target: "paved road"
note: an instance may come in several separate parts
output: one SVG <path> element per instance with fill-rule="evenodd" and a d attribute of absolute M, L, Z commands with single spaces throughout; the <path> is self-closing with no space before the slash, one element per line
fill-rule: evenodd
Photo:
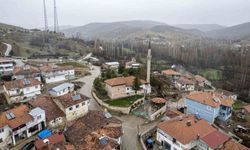
<path fill-rule="evenodd" d="M 141 133 L 142 132 L 145 131 L 153 126 L 154 126 L 158 123 L 157 122 L 153 122 L 149 124 L 143 125 L 146 121 L 145 119 L 136 116 L 130 115 L 114 115 L 116 114 L 113 115 L 122 121 L 122 124 L 124 133 L 122 139 L 122 146 L 121 144 L 122 150 L 141 150 L 141 147 L 137 137 L 138 131 L 138 125 L 140 125 L 139 129 Z M 100 75 L 100 68 L 95 66 L 93 66 L 93 70 L 89 71 L 91 72 L 91 76 L 87 76 L 77 80 L 85 83 L 83 87 L 80 89 L 80 93 L 90 97 L 91 99 L 89 108 L 91 109 L 89 110 L 103 110 L 101 106 L 95 101 L 91 94 L 91 88 L 93 84 L 94 79 Z"/>
<path fill-rule="evenodd" d="M 12 46 L 10 44 L 4 43 L 2 44 L 5 44 L 7 46 L 6 50 L 4 54 L 5 57 L 10 56 L 10 53 L 12 49 Z"/>

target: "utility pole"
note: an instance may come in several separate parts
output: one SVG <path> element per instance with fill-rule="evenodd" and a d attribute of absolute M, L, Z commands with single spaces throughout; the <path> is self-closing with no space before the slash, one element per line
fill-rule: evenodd
<path fill-rule="evenodd" d="M 44 10 L 44 18 L 45 26 L 45 30 L 47 33 L 49 29 L 48 28 L 48 22 L 47 17 L 46 4 L 46 0 L 43 0 Z"/>
<path fill-rule="evenodd" d="M 54 31 L 55 33 L 59 32 L 58 18 L 57 13 L 56 0 L 54 0 Z"/>

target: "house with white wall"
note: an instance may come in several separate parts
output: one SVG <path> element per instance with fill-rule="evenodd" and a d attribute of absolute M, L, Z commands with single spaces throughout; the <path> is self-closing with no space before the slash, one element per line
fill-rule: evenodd
<path fill-rule="evenodd" d="M 38 80 L 41 81 L 41 74 L 39 69 L 35 67 L 28 65 L 24 65 L 26 66 L 18 66 L 14 67 L 13 73 L 12 80 L 18 80 L 26 78 L 33 78 Z"/>
<path fill-rule="evenodd" d="M 70 92 L 73 92 L 74 90 L 74 84 L 70 83 L 65 83 L 61 84 L 53 88 L 48 91 L 50 95 L 55 97 L 64 95 Z"/>
<path fill-rule="evenodd" d="M 75 71 L 73 67 L 71 66 L 67 66 L 63 67 L 51 65 L 47 65 L 40 67 L 40 68 L 42 79 L 42 81 L 47 84 L 48 83 L 62 82 L 63 81 L 73 79 L 75 78 Z"/>
<path fill-rule="evenodd" d="M 66 121 L 71 121 L 79 118 L 85 115 L 89 111 L 88 107 L 90 99 L 90 98 L 84 95 L 76 93 L 77 92 L 72 92 L 58 97 L 54 97 L 53 100 L 57 105 L 64 113 L 66 117 Z"/>
<path fill-rule="evenodd" d="M 16 145 L 17 141 L 24 138 L 28 138 L 30 137 L 39 131 L 46 127 L 45 116 L 45 111 L 38 107 L 33 109 L 29 109 L 27 105 L 21 105 L 17 107 L 6 111 L 0 114 L 0 149 L 3 148 L 9 148 L 6 146 L 11 145 Z"/>
<path fill-rule="evenodd" d="M 192 80 L 185 77 L 181 77 L 175 81 L 175 87 L 180 90 L 182 91 L 191 92 L 189 91 L 194 91 L 195 89 L 195 82 Z"/>
<path fill-rule="evenodd" d="M 191 149 L 195 147 L 196 148 L 200 150 L 210 150 L 218 148 L 224 144 L 225 142 L 229 140 L 228 136 L 220 132 L 215 128 L 209 124 L 206 120 L 202 119 L 199 119 L 193 115 L 181 115 L 175 118 L 159 123 L 157 127 L 157 136 L 156 138 L 158 143 L 163 146 L 163 149 L 170 150 L 182 150 Z"/>
<path fill-rule="evenodd" d="M 17 80 L 5 82 L 3 86 L 6 96 L 7 94 L 7 99 L 8 103 L 18 103 L 24 101 L 30 100 L 33 97 L 41 94 L 41 90 L 42 84 L 39 80 L 31 78 L 25 78 L 23 79 Z"/>
<path fill-rule="evenodd" d="M 4 75 L 8 75 L 13 73 L 14 66 L 14 62 L 15 63 L 13 59 L 9 58 L 6 58 L 0 57 L 0 74 Z"/>
<path fill-rule="evenodd" d="M 33 99 L 28 102 L 32 109 L 38 107 L 44 110 L 46 115 L 46 123 L 48 127 L 52 128 L 56 128 L 56 127 L 65 125 L 65 122 L 66 120 L 64 112 L 61 110 L 53 100 L 53 99 L 54 98 L 49 95 L 40 95 Z"/>

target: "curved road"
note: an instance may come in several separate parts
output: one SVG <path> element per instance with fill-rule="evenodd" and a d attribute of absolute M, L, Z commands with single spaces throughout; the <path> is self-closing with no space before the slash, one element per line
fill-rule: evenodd
<path fill-rule="evenodd" d="M 2 43 L 5 44 L 7 46 L 6 50 L 4 54 L 5 58 L 6 57 L 10 56 L 10 53 L 12 49 L 12 46 L 11 45 L 7 43 Z"/>
<path fill-rule="evenodd" d="M 144 125 L 144 124 L 146 121 L 146 120 L 136 116 L 132 115 L 123 115 L 117 116 L 119 115 L 114 115 L 114 116 L 122 121 L 123 131 L 122 144 L 121 146 L 122 150 L 141 150 L 141 147 L 137 137 L 138 131 L 138 126 L 140 126 L 140 132 L 142 132 L 156 125 L 159 122 L 153 122 L 149 124 Z M 89 109 L 90 107 L 90 110 L 103 110 L 103 108 L 96 102 L 92 96 L 91 92 L 94 80 L 97 77 L 101 74 L 100 69 L 100 67 L 94 66 L 93 65 L 93 70 L 90 70 L 91 74 L 90 76 L 86 76 L 77 80 L 85 83 L 83 87 L 80 89 L 80 93 L 81 93 L 91 98 Z"/>

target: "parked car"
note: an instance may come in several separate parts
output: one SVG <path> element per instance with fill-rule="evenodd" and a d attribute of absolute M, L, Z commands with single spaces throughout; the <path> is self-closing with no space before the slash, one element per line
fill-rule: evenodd
<path fill-rule="evenodd" d="M 31 150 L 35 145 L 35 141 L 32 141 L 26 144 L 22 147 L 22 150 Z"/>

